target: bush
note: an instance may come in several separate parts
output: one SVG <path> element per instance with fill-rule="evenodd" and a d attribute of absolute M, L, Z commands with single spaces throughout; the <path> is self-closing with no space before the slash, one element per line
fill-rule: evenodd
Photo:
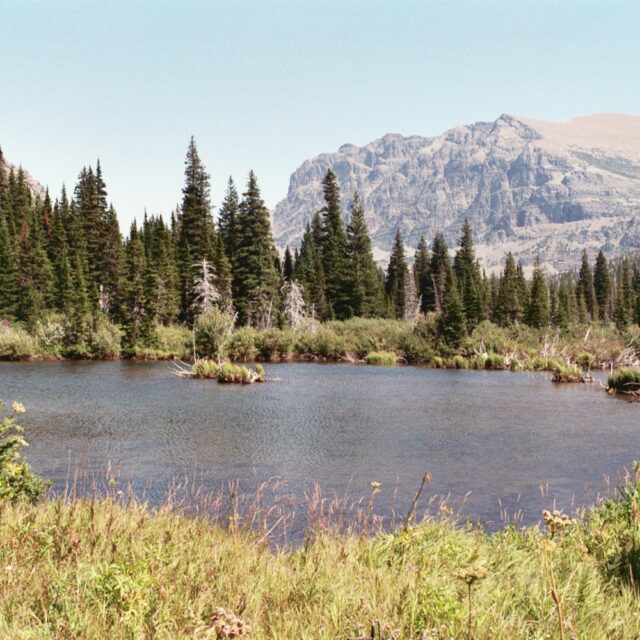
<path fill-rule="evenodd" d="M 0 323 L 0 359 L 15 359 L 26 358 L 34 355 L 37 350 L 35 341 L 27 332 L 22 329 L 2 323 Z"/>
<path fill-rule="evenodd" d="M 584 382 L 584 378 L 581 369 L 574 365 L 559 365 L 555 367 L 552 381 L 556 383 L 573 383 Z"/>
<path fill-rule="evenodd" d="M 100 319 L 96 324 L 95 328 L 90 335 L 90 348 L 92 353 L 99 358 L 119 358 L 121 351 L 121 340 L 122 332 L 117 326 L 104 319 Z"/>
<path fill-rule="evenodd" d="M 166 325 L 157 324 L 155 328 L 155 341 L 159 352 L 166 357 L 187 358 L 192 355 L 192 333 L 188 328 L 176 325 Z"/>
<path fill-rule="evenodd" d="M 226 353 L 226 347 L 230 338 L 234 319 L 231 314 L 216 307 L 212 307 L 197 317 L 195 323 L 195 340 L 197 353 L 201 356 L 208 357 L 223 358 Z"/>
<path fill-rule="evenodd" d="M 254 329 L 247 327 L 241 327 L 234 331 L 231 336 L 227 348 L 227 354 L 232 361 L 247 361 L 254 360 L 258 353 L 256 346 L 257 334 L 259 333 Z"/>
<path fill-rule="evenodd" d="M 21 458 L 20 450 L 28 444 L 22 436 L 22 429 L 16 422 L 18 414 L 24 413 L 24 407 L 19 403 L 14 402 L 12 406 L 12 412 L 3 416 L 0 421 L 0 499 L 13 502 L 24 501 L 33 503 L 38 500 L 48 485 L 45 481 L 31 471 L 29 465 Z M 5 403 L 0 401 L 0 409 L 4 409 Z"/>
<path fill-rule="evenodd" d="M 276 361 L 281 360 L 289 360 L 292 354 L 296 336 L 292 330 L 288 329 L 282 330 L 273 328 L 266 331 L 257 333 L 255 344 L 260 358 L 267 361 L 272 360 Z"/>
<path fill-rule="evenodd" d="M 468 363 L 466 359 L 459 355 L 455 355 L 451 361 L 451 368 L 457 369 L 459 370 L 468 368 Z"/>
<path fill-rule="evenodd" d="M 218 382 L 223 383 L 241 383 L 249 378 L 249 371 L 245 366 L 228 363 L 224 363 L 220 368 L 218 372 Z"/>
<path fill-rule="evenodd" d="M 389 352 L 372 352 L 366 355 L 366 362 L 368 365 L 385 366 L 392 366 L 396 364 L 396 357 L 395 353 Z"/>
<path fill-rule="evenodd" d="M 65 327 L 65 317 L 60 314 L 51 314 L 44 320 L 40 320 L 36 321 L 34 329 L 34 336 L 40 352 L 51 354 L 57 354 L 61 352 L 63 345 L 66 332 Z"/>

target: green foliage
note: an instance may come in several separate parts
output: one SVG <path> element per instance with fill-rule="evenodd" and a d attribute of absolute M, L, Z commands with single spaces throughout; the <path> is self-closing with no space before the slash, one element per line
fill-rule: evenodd
<path fill-rule="evenodd" d="M 159 353 L 165 357 L 186 358 L 192 355 L 192 332 L 183 326 L 175 325 L 167 325 L 157 324 L 155 327 L 155 337 L 154 342 Z"/>
<path fill-rule="evenodd" d="M 217 307 L 211 307 L 196 318 L 194 327 L 196 347 L 197 353 L 201 356 L 222 359 L 226 354 L 226 348 L 231 336 L 234 319 L 233 315 L 228 311 L 221 310 Z"/>
<path fill-rule="evenodd" d="M 295 333 L 288 329 L 281 330 L 279 329 L 270 329 L 263 332 L 258 332 L 255 346 L 261 359 L 268 361 L 285 361 L 290 359 L 292 355 L 295 342 Z"/>
<path fill-rule="evenodd" d="M 20 452 L 22 448 L 28 446 L 22 435 L 23 430 L 17 423 L 17 415 L 24 413 L 24 408 L 20 403 L 14 402 L 10 413 L 6 413 L 0 419 L 0 500 L 13 502 L 22 501 L 33 503 L 39 499 L 47 487 L 47 483 L 31 471 L 29 465 L 23 461 Z M 5 403 L 0 400 L 0 412 L 5 408 Z"/>
<path fill-rule="evenodd" d="M 231 334 L 227 347 L 227 354 L 232 361 L 251 361 L 255 359 L 258 354 L 258 349 L 256 345 L 258 334 L 257 330 L 249 327 L 240 327 Z"/>
<path fill-rule="evenodd" d="M 198 359 L 193 364 L 191 370 L 192 376 L 197 379 L 213 379 L 217 378 L 222 366 L 215 361 L 204 359 Z"/>
<path fill-rule="evenodd" d="M 37 352 L 36 342 L 29 333 L 24 330 L 17 327 L 12 327 L 4 323 L 0 322 L 0 359 L 12 360 L 17 359 L 27 358 L 33 355 Z"/>
<path fill-rule="evenodd" d="M 366 362 L 368 365 L 385 366 L 394 366 L 396 363 L 396 357 L 395 353 L 391 352 L 372 352 L 366 355 Z"/>
<path fill-rule="evenodd" d="M 608 378 L 608 389 L 618 392 L 640 392 L 640 369 L 621 368 L 611 373 Z"/>
<path fill-rule="evenodd" d="M 118 326 L 110 322 L 105 317 L 97 320 L 90 334 L 90 347 L 92 354 L 99 358 L 108 359 L 118 358 L 121 353 L 121 341 L 122 333 Z"/>

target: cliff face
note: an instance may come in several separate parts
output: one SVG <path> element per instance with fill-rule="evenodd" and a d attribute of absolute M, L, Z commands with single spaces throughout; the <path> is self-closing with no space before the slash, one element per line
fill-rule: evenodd
<path fill-rule="evenodd" d="M 456 242 L 465 217 L 473 227 L 481 259 L 487 268 L 495 268 L 506 251 L 511 250 L 526 264 L 530 264 L 538 253 L 550 272 L 576 263 L 584 247 L 591 251 L 603 248 L 610 256 L 640 245 L 640 117 L 605 114 L 580 118 L 564 123 L 542 122 L 504 114 L 494 122 L 455 127 L 435 138 L 407 137 L 391 133 L 363 147 L 344 145 L 335 153 L 323 154 L 302 164 L 291 177 L 288 196 L 276 206 L 273 217 L 274 234 L 279 245 L 296 244 L 313 213 L 321 206 L 321 180 L 329 167 L 338 175 L 346 217 L 354 189 L 364 200 L 370 232 L 379 257 L 383 257 L 391 246 L 396 229 L 400 228 L 408 246 L 414 247 L 422 234 L 429 242 L 437 231 L 442 231 L 452 247 Z"/>
<path fill-rule="evenodd" d="M 47 189 L 40 183 L 27 171 L 23 170 L 25 181 L 33 197 L 37 197 L 44 198 Z M 4 170 L 6 176 L 8 176 L 12 168 L 17 176 L 19 169 L 20 168 L 10 164 L 6 161 L 0 164 L 0 171 Z"/>

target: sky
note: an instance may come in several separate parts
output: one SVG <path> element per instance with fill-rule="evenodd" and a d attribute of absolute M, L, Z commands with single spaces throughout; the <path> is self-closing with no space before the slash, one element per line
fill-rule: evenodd
<path fill-rule="evenodd" d="M 250 169 L 255 171 L 265 199 L 270 208 L 286 195 L 290 174 L 306 159 L 348 143 L 363 145 L 387 133 L 434 135 L 459 124 L 493 120 L 504 112 L 559 121 L 593 113 L 616 112 L 640 115 L 640 3 L 636 0 L 437 1 L 286 0 L 174 0 L 0 0 L 0 144 L 8 161 L 20 164 L 57 195 L 63 182 L 71 189 L 82 167 L 100 160 L 110 196 L 125 232 L 133 217 L 170 212 L 180 200 L 186 147 L 192 134 L 211 176 L 213 205 L 220 205 L 229 174 L 242 189 Z"/>

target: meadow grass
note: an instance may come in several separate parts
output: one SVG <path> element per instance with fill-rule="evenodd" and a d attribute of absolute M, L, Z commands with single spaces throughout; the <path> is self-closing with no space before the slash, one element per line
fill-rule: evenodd
<path fill-rule="evenodd" d="M 272 520 L 260 513 L 244 527 L 234 508 L 216 522 L 206 517 L 180 515 L 172 505 L 153 510 L 131 498 L 48 500 L 37 505 L 0 503 L 0 638 L 26 638 L 209 638 L 248 637 L 258 639 L 451 639 L 579 638 L 617 640 L 636 639 L 640 631 L 640 501 L 637 484 L 630 484 L 618 498 L 609 500 L 585 514 L 578 522 L 553 514 L 545 514 L 546 528 L 507 529 L 490 535 L 477 528 L 462 527 L 446 516 L 427 519 L 415 526 L 402 526 L 392 533 L 372 532 L 366 517 L 360 528 L 337 529 L 319 518 L 311 518 L 304 545 L 276 549 L 267 540 Z"/>
<path fill-rule="evenodd" d="M 387 366 L 392 366 L 396 364 L 396 354 L 392 352 L 382 351 L 368 353 L 365 360 L 368 365 Z"/>

